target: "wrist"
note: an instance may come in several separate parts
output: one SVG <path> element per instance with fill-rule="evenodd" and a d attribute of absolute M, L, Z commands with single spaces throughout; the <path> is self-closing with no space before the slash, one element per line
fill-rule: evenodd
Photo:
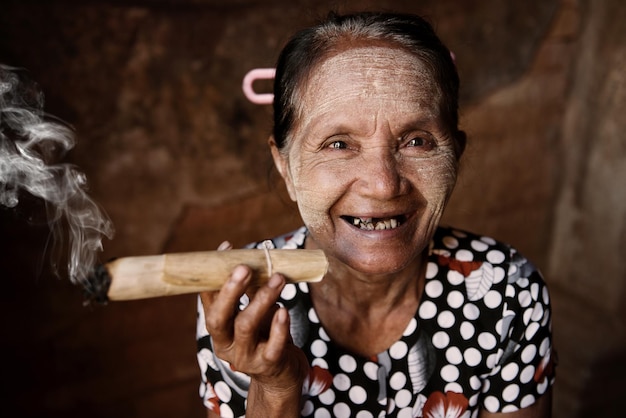
<path fill-rule="evenodd" d="M 283 388 L 270 387 L 259 382 L 253 379 L 250 384 L 247 403 L 247 412 L 246 416 L 251 417 L 278 418 L 301 417 L 302 382 Z"/>

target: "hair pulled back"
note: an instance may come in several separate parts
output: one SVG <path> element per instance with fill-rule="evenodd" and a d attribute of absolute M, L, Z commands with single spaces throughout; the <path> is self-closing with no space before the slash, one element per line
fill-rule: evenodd
<path fill-rule="evenodd" d="M 336 50 L 346 45 L 367 42 L 378 43 L 400 48 L 417 57 L 424 65 L 441 92 L 440 110 L 444 122 L 457 142 L 459 157 L 464 147 L 465 135 L 458 131 L 458 108 L 459 78 L 450 52 L 436 35 L 431 25 L 419 16 L 407 14 L 365 12 L 347 15 L 330 14 L 325 21 L 317 25 L 303 30 L 294 35 L 281 52 L 278 59 L 274 84 L 274 121 L 273 134 L 278 148 L 282 150 L 289 142 L 289 136 L 296 120 L 300 89 L 305 85 L 315 67 Z"/>

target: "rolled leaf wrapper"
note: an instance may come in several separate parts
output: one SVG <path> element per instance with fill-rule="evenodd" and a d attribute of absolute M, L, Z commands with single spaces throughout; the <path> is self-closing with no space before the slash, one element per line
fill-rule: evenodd
<path fill-rule="evenodd" d="M 110 283 L 107 293 L 108 300 L 130 300 L 219 290 L 228 279 L 236 266 L 241 264 L 248 265 L 253 271 L 254 280 L 253 285 L 259 286 L 267 282 L 272 272 L 282 273 L 288 282 L 294 283 L 303 282 L 316 282 L 322 280 L 328 268 L 328 262 L 322 250 L 287 250 L 237 249 L 239 250 L 172 253 L 149 256 L 141 256 L 118 258 L 104 265 Z"/>

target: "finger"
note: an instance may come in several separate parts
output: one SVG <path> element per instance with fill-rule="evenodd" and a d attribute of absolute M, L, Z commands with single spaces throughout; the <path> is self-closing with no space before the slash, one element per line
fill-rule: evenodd
<path fill-rule="evenodd" d="M 246 294 L 251 294 L 250 301 L 246 309 L 246 313 L 255 317 L 259 317 L 266 313 L 270 308 L 274 307 L 286 282 L 285 278 L 279 273 L 272 275 L 266 284 L 258 288 L 254 292 L 250 292 L 250 288 L 246 289 Z"/>
<path fill-rule="evenodd" d="M 205 297 L 211 301 L 211 305 L 206 311 L 206 317 L 207 329 L 212 336 L 215 343 L 218 344 L 231 345 L 233 336 L 233 324 L 240 301 L 240 299 L 250 281 L 252 276 L 252 272 L 249 267 L 241 265 L 235 268 L 230 277 L 219 292 L 213 295 L 209 294 Z"/>
<path fill-rule="evenodd" d="M 259 337 L 267 338 L 269 334 L 269 329 L 272 318 L 276 310 L 276 302 L 285 283 L 284 277 L 279 274 L 274 274 L 270 279 L 267 284 L 259 289 L 244 311 L 237 316 L 235 324 L 235 330 L 237 337 L 238 343 L 252 346 L 256 346 Z"/>
<path fill-rule="evenodd" d="M 202 305 L 206 313 L 207 308 L 212 305 L 219 292 L 215 291 L 209 291 L 207 292 L 203 292 L 199 293 L 200 298 L 202 303 Z"/>
<path fill-rule="evenodd" d="M 264 356 L 268 362 L 278 362 L 282 357 L 287 344 L 289 344 L 291 340 L 289 329 L 289 324 L 290 320 L 288 312 L 285 308 L 279 308 L 276 312 L 273 317 L 270 333 L 265 347 Z"/>
<path fill-rule="evenodd" d="M 224 241 L 218 246 L 217 251 L 222 251 L 229 250 L 233 248 L 232 244 L 228 241 Z"/>

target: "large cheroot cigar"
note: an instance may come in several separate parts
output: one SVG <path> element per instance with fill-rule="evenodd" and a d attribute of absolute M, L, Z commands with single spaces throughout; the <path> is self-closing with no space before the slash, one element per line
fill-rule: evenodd
<path fill-rule="evenodd" d="M 328 268 L 328 262 L 322 250 L 237 249 L 226 251 L 214 251 L 175 253 L 147 256 L 139 256 L 119 258 L 98 267 L 85 286 L 89 298 L 101 302 L 120 300 L 129 300 L 219 290 L 237 265 L 244 264 L 250 266 L 254 273 L 254 285 L 261 285 L 267 281 L 273 272 L 281 273 L 292 283 L 321 281 Z"/>

